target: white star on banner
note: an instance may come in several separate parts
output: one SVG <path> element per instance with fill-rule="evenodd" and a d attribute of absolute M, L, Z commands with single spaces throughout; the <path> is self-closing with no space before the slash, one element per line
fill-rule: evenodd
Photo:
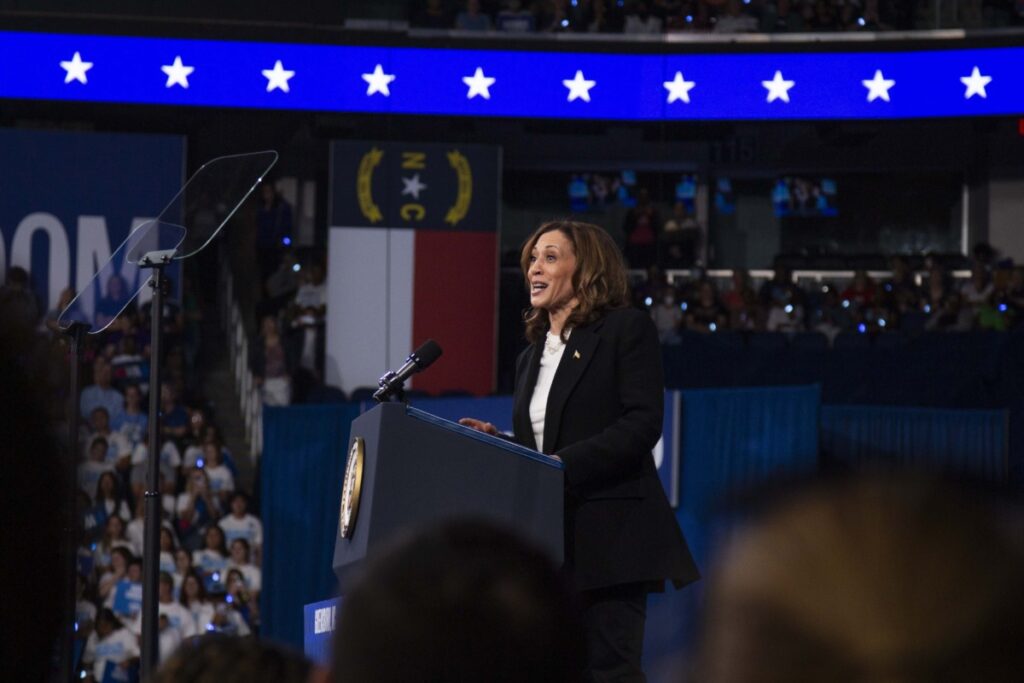
<path fill-rule="evenodd" d="M 671 103 L 678 100 L 681 100 L 686 103 L 690 103 L 689 91 L 695 87 L 696 83 L 692 81 L 686 81 L 680 71 L 676 71 L 673 81 L 667 81 L 663 83 L 668 92 L 667 99 L 667 103 Z"/>
<path fill-rule="evenodd" d="M 276 60 L 273 69 L 266 69 L 262 70 L 262 74 L 268 81 L 266 91 L 270 92 L 276 89 L 279 89 L 286 93 L 290 92 L 289 87 L 289 80 L 295 75 L 294 71 L 284 69 L 281 60 Z"/>
<path fill-rule="evenodd" d="M 596 85 L 596 81 L 585 79 L 581 70 L 577 70 L 573 79 L 567 79 L 562 81 L 564 86 L 569 89 L 567 101 L 571 102 L 577 99 L 581 99 L 586 102 L 590 102 L 589 90 Z"/>
<path fill-rule="evenodd" d="M 778 99 L 788 103 L 790 102 L 788 91 L 795 85 L 795 81 L 785 80 L 779 70 L 776 70 L 773 79 L 769 81 L 762 81 L 762 85 L 768 90 L 767 98 L 766 102 L 770 103 Z"/>
<path fill-rule="evenodd" d="M 401 195 L 412 195 L 418 202 L 420 192 L 427 189 L 427 185 L 421 182 L 418 173 L 411 178 L 401 178 L 404 186 Z"/>
<path fill-rule="evenodd" d="M 86 72 L 93 67 L 93 63 L 82 61 L 80 54 L 77 50 L 70 61 L 61 61 L 60 65 L 66 72 L 64 83 L 67 84 L 73 81 L 77 81 L 83 84 L 87 84 L 87 79 Z"/>
<path fill-rule="evenodd" d="M 895 80 L 889 79 L 885 79 L 881 70 L 876 70 L 873 79 L 862 81 L 863 86 L 868 89 L 867 101 L 871 102 L 877 99 L 881 99 L 886 102 L 890 102 L 889 90 L 895 85 Z"/>
<path fill-rule="evenodd" d="M 978 95 L 983 98 L 987 98 L 986 86 L 992 81 L 992 76 L 985 76 L 981 74 L 979 69 L 976 65 L 969 76 L 959 78 L 966 87 L 964 98 L 969 99 L 975 95 Z"/>
<path fill-rule="evenodd" d="M 390 96 L 389 85 L 397 77 L 393 74 L 385 74 L 381 64 L 377 64 L 372 73 L 362 74 L 362 79 L 366 81 L 368 85 L 366 95 L 370 96 L 376 93 L 379 93 L 385 96 Z"/>
<path fill-rule="evenodd" d="M 176 56 L 172 65 L 165 65 L 160 68 L 167 76 L 165 87 L 170 88 L 175 85 L 179 85 L 186 89 L 189 87 L 188 76 L 193 73 L 194 67 L 184 65 L 180 56 Z"/>
<path fill-rule="evenodd" d="M 462 80 L 468 88 L 467 99 L 471 99 L 480 94 L 485 100 L 490 98 L 489 89 L 497 80 L 493 77 L 486 77 L 481 67 L 477 67 L 473 75 L 463 77 Z"/>

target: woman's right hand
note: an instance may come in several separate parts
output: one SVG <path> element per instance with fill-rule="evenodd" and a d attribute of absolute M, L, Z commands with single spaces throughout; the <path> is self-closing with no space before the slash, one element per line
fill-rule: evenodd
<path fill-rule="evenodd" d="M 490 435 L 495 436 L 498 434 L 497 428 L 491 423 L 471 418 L 460 418 L 459 424 Z"/>

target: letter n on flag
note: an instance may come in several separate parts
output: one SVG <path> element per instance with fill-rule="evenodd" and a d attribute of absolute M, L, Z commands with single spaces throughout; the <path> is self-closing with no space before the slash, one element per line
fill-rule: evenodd
<path fill-rule="evenodd" d="M 413 349 L 431 337 L 444 349 L 444 355 L 427 371 L 413 378 L 412 388 L 433 392 L 459 389 L 483 395 L 494 390 L 495 366 L 500 188 L 499 181 L 500 148 L 490 146 L 352 142 L 336 142 L 332 143 L 328 279 L 326 381 L 349 392 L 358 387 L 373 387 L 385 370 L 399 366 Z"/>

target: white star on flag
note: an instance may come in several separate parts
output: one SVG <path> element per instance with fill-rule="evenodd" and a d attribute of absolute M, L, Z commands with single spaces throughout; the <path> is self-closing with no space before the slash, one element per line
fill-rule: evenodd
<path fill-rule="evenodd" d="M 689 91 L 695 87 L 696 83 L 692 81 L 686 81 L 680 71 L 676 71 L 673 81 L 667 81 L 663 83 L 668 92 L 667 99 L 667 103 L 671 103 L 677 100 L 681 100 L 686 103 L 690 103 Z"/>
<path fill-rule="evenodd" d="M 571 102 L 577 99 L 581 99 L 586 102 L 590 102 L 589 90 L 596 85 L 596 81 L 585 79 L 581 70 L 577 70 L 573 79 L 567 79 L 562 81 L 564 86 L 569 90 L 567 98 L 567 101 Z"/>
<path fill-rule="evenodd" d="M 77 50 L 70 61 L 61 61 L 60 65 L 66 72 L 64 83 L 67 84 L 73 81 L 77 81 L 83 84 L 87 84 L 87 79 L 86 72 L 93 67 L 93 63 L 82 61 L 80 54 Z"/>
<path fill-rule="evenodd" d="M 276 60 L 273 69 L 264 69 L 261 73 L 268 81 L 266 91 L 270 92 L 276 89 L 279 89 L 286 93 L 290 92 L 288 82 L 296 73 L 291 70 L 285 70 L 281 60 Z"/>
<path fill-rule="evenodd" d="M 362 79 L 366 81 L 368 85 L 366 95 L 370 96 L 376 93 L 379 93 L 385 96 L 390 96 L 389 85 L 397 77 L 393 74 L 385 74 L 381 64 L 377 64 L 372 73 L 362 74 Z"/>
<path fill-rule="evenodd" d="M 867 99 L 868 103 L 880 98 L 887 102 L 890 102 L 889 90 L 895 85 L 895 80 L 889 79 L 885 79 L 881 70 L 876 70 L 873 79 L 862 81 L 863 86 L 868 89 Z"/>
<path fill-rule="evenodd" d="M 992 80 L 992 76 L 985 76 L 981 74 L 979 69 L 976 65 L 969 76 L 959 78 L 966 87 L 964 98 L 969 99 L 975 95 L 979 95 L 983 98 L 987 98 L 986 87 Z"/>
<path fill-rule="evenodd" d="M 788 91 L 795 85 L 795 81 L 785 80 L 779 70 L 776 70 L 773 79 L 769 81 L 762 81 L 763 86 L 768 92 L 766 101 L 770 103 L 778 99 L 788 103 L 790 102 Z"/>
<path fill-rule="evenodd" d="M 427 185 L 421 182 L 418 173 L 411 178 L 402 177 L 402 181 L 404 186 L 401 195 L 412 195 L 414 199 L 419 200 L 419 193 L 427 188 Z"/>
<path fill-rule="evenodd" d="M 480 94 L 485 100 L 490 98 L 489 89 L 497 80 L 493 77 L 486 77 L 481 67 L 477 67 L 473 75 L 463 77 L 462 80 L 468 88 L 467 99 L 471 99 Z"/>
<path fill-rule="evenodd" d="M 165 87 L 170 88 L 175 85 L 179 85 L 183 88 L 187 89 L 189 87 L 188 76 L 193 73 L 194 67 L 184 65 L 180 56 L 176 56 L 172 65 L 165 65 L 160 68 L 167 76 Z"/>

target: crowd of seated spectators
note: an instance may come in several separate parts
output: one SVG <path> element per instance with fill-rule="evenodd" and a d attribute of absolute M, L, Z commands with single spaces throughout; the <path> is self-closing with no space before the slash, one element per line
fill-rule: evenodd
<path fill-rule="evenodd" d="M 664 343 L 677 343 L 684 332 L 707 334 L 724 331 L 819 332 L 832 343 L 841 332 L 875 334 L 893 331 L 914 334 L 930 331 L 1008 330 L 1024 322 L 1024 268 L 1007 259 L 992 263 L 975 257 L 970 277 L 956 281 L 937 259 L 927 259 L 927 272 L 918 280 L 904 257 L 896 256 L 891 259 L 889 276 L 877 280 L 861 269 L 848 282 L 816 282 L 805 287 L 796 282 L 788 269 L 777 264 L 772 278 L 755 287 L 746 271 L 734 271 L 730 283 L 722 289 L 698 269 L 694 278 L 676 278 L 671 281 L 656 267 L 650 268 L 647 281 L 634 289 L 635 304 L 649 309 Z"/>
<path fill-rule="evenodd" d="M 928 0 L 901 2 L 890 0 L 468 0 L 456 3 L 449 0 L 417 0 L 410 5 L 409 19 L 411 27 L 516 33 L 552 33 L 557 32 L 651 34 L 684 32 L 761 33 L 911 30 L 955 27 L 970 28 L 998 27 L 1024 23 L 1024 6 L 1014 0 L 965 0 L 938 3 Z"/>
<path fill-rule="evenodd" d="M 76 634 L 82 648 L 81 663 L 84 680 L 119 680 L 137 665 L 141 619 L 144 498 L 148 442 L 151 351 L 149 303 L 137 306 L 118 275 L 113 275 L 96 307 L 95 328 L 110 324 L 101 333 L 84 335 L 82 346 L 82 390 L 79 397 L 80 426 L 76 445 L 78 490 L 75 505 L 78 527 Z M 240 487 L 237 457 L 224 443 L 198 382 L 195 364 L 199 349 L 199 306 L 194 296 L 186 289 L 182 305 L 173 294 L 162 312 L 164 351 L 160 407 L 160 451 L 158 460 L 161 501 L 159 612 L 160 658 L 167 658 L 183 640 L 208 632 L 244 635 L 259 631 L 258 597 L 261 587 L 262 524 L 250 510 L 249 496 Z M 15 311 L 35 336 L 34 345 L 56 349 L 55 357 L 67 363 L 65 340 L 58 323 L 60 313 L 76 296 L 72 290 L 63 291 L 58 307 L 44 316 L 30 286 L 31 278 L 23 268 L 10 268 L 0 294 L 5 311 Z M 49 388 L 59 394 L 66 391 L 66 371 Z M 59 424 L 67 415 L 54 415 Z M 54 400 L 57 410 L 66 402 Z"/>
<path fill-rule="evenodd" d="M 259 628 L 258 595 L 262 585 L 259 562 L 262 546 L 262 524 L 249 510 L 249 496 L 239 489 L 236 457 L 224 444 L 207 408 L 197 405 L 183 406 L 172 383 L 161 386 L 161 447 L 158 461 L 161 499 L 159 615 L 161 659 L 170 655 L 183 640 L 212 631 L 246 636 Z M 78 555 L 79 590 L 76 614 L 78 637 L 85 641 L 82 662 L 88 675 L 103 681 L 110 666 L 129 666 L 138 655 L 138 639 L 141 629 L 141 583 L 148 414 L 143 406 L 144 395 L 138 384 L 112 381 L 111 360 L 100 352 L 92 362 L 91 382 L 82 392 L 77 514 L 82 542 Z"/>

